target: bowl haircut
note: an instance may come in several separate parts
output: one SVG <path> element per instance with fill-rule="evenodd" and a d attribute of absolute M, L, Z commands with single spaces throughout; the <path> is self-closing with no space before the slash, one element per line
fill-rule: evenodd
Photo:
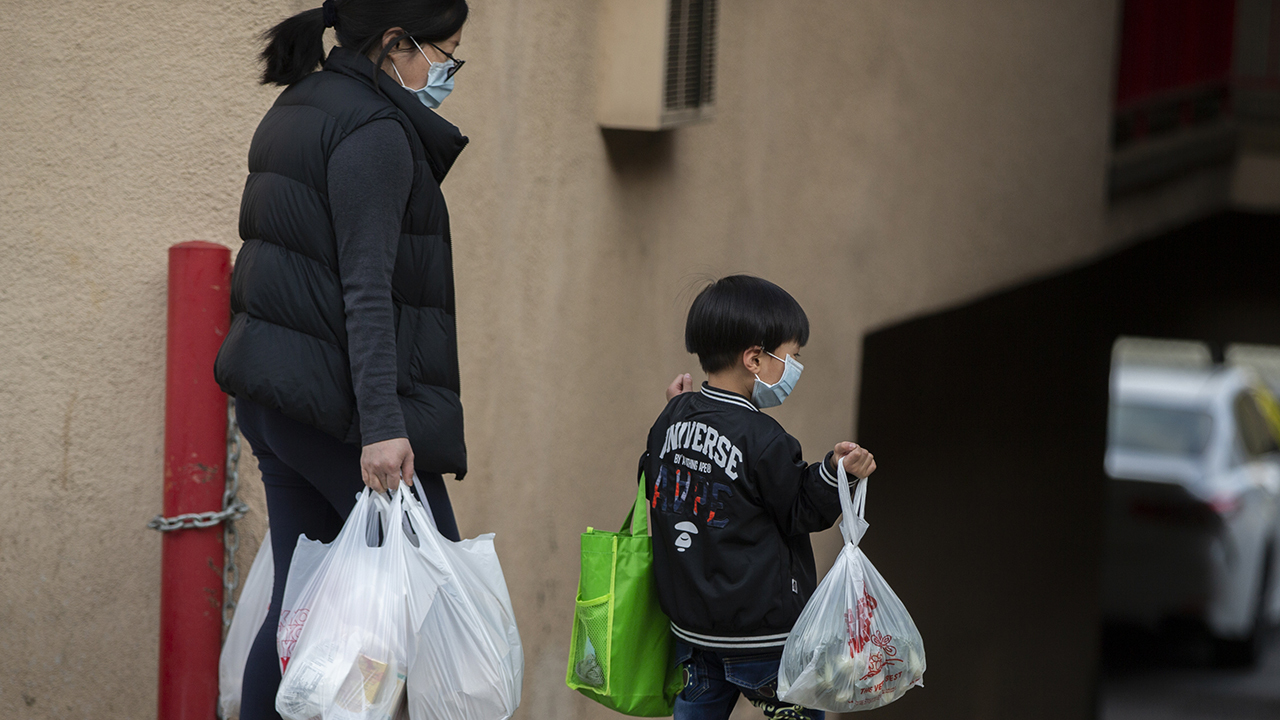
<path fill-rule="evenodd" d="M 809 321 L 801 306 L 792 296 L 780 287 L 764 279 L 748 275 L 732 275 L 713 282 L 700 292 L 690 307 L 685 330 L 685 344 L 687 351 L 697 354 L 702 368 L 707 373 L 722 371 L 735 365 L 743 352 L 759 345 L 771 353 L 784 343 L 794 341 L 803 347 L 809 338 Z"/>

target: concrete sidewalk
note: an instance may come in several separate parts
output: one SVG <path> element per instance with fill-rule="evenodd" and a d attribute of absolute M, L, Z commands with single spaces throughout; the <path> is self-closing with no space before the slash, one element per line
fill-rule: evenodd
<path fill-rule="evenodd" d="M 1149 662 L 1122 668 L 1103 669 L 1100 691 L 1100 720 L 1273 720 L 1280 717 L 1280 633 L 1273 633 L 1268 647 L 1259 663 L 1254 668 L 1226 669 L 1207 667 L 1187 667 L 1171 658 L 1151 658 Z"/>

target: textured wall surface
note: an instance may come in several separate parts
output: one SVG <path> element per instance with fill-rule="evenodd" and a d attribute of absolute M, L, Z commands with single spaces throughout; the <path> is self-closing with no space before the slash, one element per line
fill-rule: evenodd
<path fill-rule="evenodd" d="M 602 718 L 612 716 L 563 687 L 563 675 L 576 581 L 578 532 L 619 522 L 626 511 L 636 456 L 671 375 L 698 368 L 682 347 L 683 317 L 697 282 L 737 270 L 762 274 L 789 289 L 809 311 L 813 327 L 804 382 L 778 416 L 815 458 L 852 433 L 861 337 L 866 330 L 1095 256 L 1106 249 L 1104 186 L 1115 2 L 1027 3 L 1014 0 L 821 0 L 802 5 L 746 0 L 722 3 L 717 119 L 662 134 L 602 133 L 594 121 L 597 4 L 588 0 L 477 0 L 458 55 L 469 61 L 442 113 L 472 138 L 445 185 L 454 221 L 461 351 L 472 474 L 451 488 L 464 535 L 495 530 L 528 653 L 522 718 Z M 126 3 L 7 3 L 0 33 L 0 380 L 0 716 L 8 718 L 141 718 L 154 717 L 160 538 L 144 527 L 161 502 L 166 247 L 187 239 L 206 239 L 238 247 L 236 219 L 249 139 L 276 91 L 255 85 L 257 32 L 312 3 L 149 0 Z M 266 519 L 249 459 L 245 493 L 253 503 L 242 560 L 249 561 Z"/>

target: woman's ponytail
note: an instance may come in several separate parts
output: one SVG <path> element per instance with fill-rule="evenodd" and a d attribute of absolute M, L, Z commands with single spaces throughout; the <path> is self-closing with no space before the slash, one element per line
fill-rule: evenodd
<path fill-rule="evenodd" d="M 267 43 L 260 56 L 265 65 L 261 83 L 287 86 L 297 82 L 313 71 L 324 59 L 323 37 L 326 26 L 323 8 L 315 8 L 298 14 L 286 19 L 264 33 L 262 37 Z"/>
<path fill-rule="evenodd" d="M 469 11 L 467 0 L 325 0 L 322 7 L 305 11 L 283 21 L 262 35 L 267 44 L 260 56 L 265 66 L 261 83 L 286 86 L 298 82 L 314 70 L 324 59 L 323 37 L 326 27 L 334 27 L 338 44 L 361 54 L 370 55 L 380 48 L 381 54 L 374 64 L 375 72 L 394 44 L 382 48 L 382 39 L 388 30 L 397 27 L 419 42 L 440 42 L 456 34 L 466 22 Z"/>

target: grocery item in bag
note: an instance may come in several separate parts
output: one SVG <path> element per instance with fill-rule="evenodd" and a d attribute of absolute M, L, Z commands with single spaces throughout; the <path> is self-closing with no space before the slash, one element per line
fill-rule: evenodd
<path fill-rule="evenodd" d="M 409 649 L 408 580 L 405 558 L 406 536 L 400 531 L 403 508 L 403 491 L 388 499 L 365 488 L 345 524 L 310 579 L 292 599 L 289 625 L 281 624 L 291 649 L 276 697 L 276 711 L 289 720 L 390 720 L 395 717 L 403 700 Z"/>
<path fill-rule="evenodd" d="M 912 687 L 921 686 L 926 665 L 922 638 L 905 607 L 857 545 L 868 526 L 863 518 L 867 480 L 861 480 L 852 503 L 849 497 L 849 479 L 842 463 L 837 463 L 843 514 L 841 530 L 846 542 L 835 563 L 804 608 L 785 645 L 778 676 L 778 697 L 788 702 L 832 712 L 847 712 L 879 708 L 896 700 Z"/>

